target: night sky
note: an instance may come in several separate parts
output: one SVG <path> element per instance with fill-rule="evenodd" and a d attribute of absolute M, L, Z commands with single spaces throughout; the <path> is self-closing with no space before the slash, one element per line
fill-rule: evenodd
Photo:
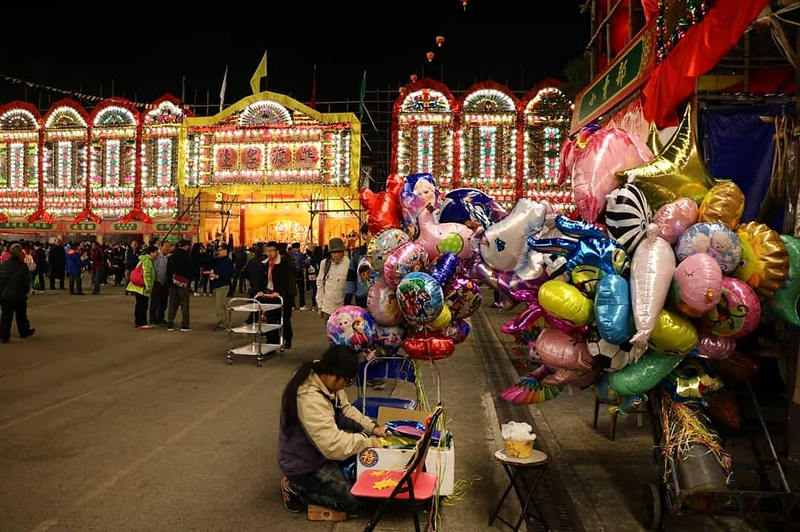
<path fill-rule="evenodd" d="M 76 2 L 52 8 L 39 5 L 38 9 L 6 11 L 0 35 L 0 48 L 4 50 L 0 70 L 3 75 L 94 95 L 109 96 L 113 78 L 116 95 L 149 102 L 168 91 L 180 97 L 182 74 L 186 76 L 186 102 L 205 103 L 207 90 L 212 103 L 218 103 L 221 81 L 226 65 L 230 65 L 226 103 L 230 104 L 250 93 L 249 80 L 266 48 L 268 56 L 268 89 L 308 102 L 311 92 L 313 65 L 317 64 L 317 101 L 358 99 L 363 70 L 367 69 L 367 88 L 395 89 L 406 82 L 413 72 L 443 79 L 453 89 L 464 89 L 476 81 L 489 79 L 508 84 L 512 90 L 524 90 L 545 77 L 564 78 L 564 68 L 571 59 L 580 58 L 588 38 L 588 15 L 580 15 L 578 1 L 470 0 L 465 11 L 458 0 L 397 1 L 375 0 L 368 2 L 262 2 L 260 7 L 238 7 L 233 2 L 214 4 L 196 3 L 184 11 L 172 6 L 161 9 L 141 3 L 105 3 L 95 8 Z M 24 97 L 24 88 L 0 79 L 0 102 Z M 28 88 L 28 100 L 36 104 L 41 96 L 43 107 L 63 96 Z M 435 48 L 434 37 L 442 34 L 446 40 L 443 48 Z M 424 54 L 431 49 L 437 57 L 429 64 Z"/>

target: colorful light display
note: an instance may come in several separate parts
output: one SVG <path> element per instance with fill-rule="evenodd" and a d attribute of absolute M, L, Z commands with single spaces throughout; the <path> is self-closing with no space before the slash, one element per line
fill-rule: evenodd
<path fill-rule="evenodd" d="M 9 105 L 0 108 L 0 179 L 0 218 L 5 219 L 9 216 L 23 216 L 36 210 L 38 205 L 38 191 L 39 151 L 38 142 L 40 129 L 38 111 L 28 104 L 21 103 L 17 106 Z"/>
<path fill-rule="evenodd" d="M 86 200 L 87 150 L 88 126 L 89 118 L 85 111 L 76 103 L 69 100 L 63 100 L 56 103 L 44 117 L 45 135 L 42 210 L 52 216 L 73 218 L 85 208 Z"/>
<path fill-rule="evenodd" d="M 182 124 L 186 116 L 177 99 L 170 96 L 165 96 L 155 102 L 155 108 L 147 112 L 143 119 L 141 157 L 141 209 L 152 218 L 172 218 L 178 214 L 178 200 L 177 187 L 178 183 L 180 135 Z"/>

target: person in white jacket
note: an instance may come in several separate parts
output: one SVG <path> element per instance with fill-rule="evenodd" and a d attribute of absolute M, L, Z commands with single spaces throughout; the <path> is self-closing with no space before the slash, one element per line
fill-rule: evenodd
<path fill-rule="evenodd" d="M 332 238 L 329 243 L 330 258 L 326 258 L 321 262 L 319 271 L 317 275 L 317 290 L 318 314 L 322 319 L 327 321 L 331 314 L 344 305 L 345 289 L 349 267 L 349 258 L 345 257 L 345 249 L 343 241 L 339 238 Z"/>

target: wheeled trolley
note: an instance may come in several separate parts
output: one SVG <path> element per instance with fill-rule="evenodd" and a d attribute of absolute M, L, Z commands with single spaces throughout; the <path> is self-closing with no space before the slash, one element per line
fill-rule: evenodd
<path fill-rule="evenodd" d="M 266 355 L 283 350 L 283 298 L 276 295 L 267 298 L 267 302 L 249 298 L 233 298 L 229 300 L 227 305 L 228 317 L 228 332 L 227 363 L 232 365 L 234 355 L 255 356 L 257 365 L 261 366 Z M 251 323 L 246 323 L 236 327 L 233 322 L 234 313 L 247 313 L 252 316 Z M 234 340 L 236 334 L 251 335 L 251 341 L 244 345 L 234 347 Z M 264 335 L 277 330 L 279 338 L 278 343 L 268 343 Z M 267 313 L 275 310 L 280 310 L 278 322 L 268 322 Z"/>

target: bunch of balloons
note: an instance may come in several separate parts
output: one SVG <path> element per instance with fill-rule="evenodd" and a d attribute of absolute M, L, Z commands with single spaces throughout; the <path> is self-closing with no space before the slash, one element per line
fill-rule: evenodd
<path fill-rule="evenodd" d="M 800 326 L 797 305 L 800 294 L 800 241 L 756 222 L 740 223 L 745 197 L 735 183 L 711 179 L 697 153 L 691 122 L 685 117 L 672 139 L 656 154 L 621 130 L 588 127 L 561 149 L 561 172 L 571 174 L 576 204 L 583 221 L 575 221 L 546 213 L 539 232 L 528 235 L 512 272 L 512 260 L 498 261 L 492 254 L 493 231 L 506 222 L 506 218 L 484 230 L 478 267 L 483 268 L 488 281 L 501 289 L 511 304 L 524 302 L 527 308 L 503 325 L 502 330 L 529 344 L 529 355 L 539 366 L 502 396 L 516 403 L 538 402 L 556 397 L 566 384 L 582 388 L 595 383 L 598 394 L 624 413 L 629 406 L 645 399 L 648 391 L 660 386 L 676 401 L 700 401 L 713 416 L 734 427 L 737 422 L 728 396 L 711 397 L 724 389 L 723 375 L 737 375 L 736 369 L 756 363 L 736 350 L 737 341 L 752 333 L 766 313 L 793 326 Z M 531 212 L 518 233 L 539 226 L 539 218 Z"/>

